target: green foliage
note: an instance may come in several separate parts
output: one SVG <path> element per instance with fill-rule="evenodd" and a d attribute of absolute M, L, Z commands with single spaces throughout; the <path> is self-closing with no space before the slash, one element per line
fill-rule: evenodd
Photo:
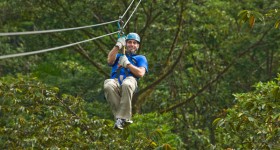
<path fill-rule="evenodd" d="M 215 132 L 212 122 L 226 110 L 235 109 L 236 102 L 232 93 L 245 93 L 252 90 L 252 84 L 262 81 L 268 81 L 275 77 L 280 70 L 279 39 L 279 31 L 271 28 L 272 26 L 279 27 L 279 0 L 264 1 L 254 0 L 239 1 L 233 0 L 198 0 L 194 1 L 178 0 L 155 0 L 151 1 L 143 1 L 124 29 L 125 33 L 132 32 L 138 32 L 141 37 L 141 45 L 138 53 L 145 55 L 149 62 L 149 73 L 139 81 L 139 92 L 157 81 L 161 75 L 168 73 L 167 77 L 159 81 L 157 85 L 143 92 L 138 101 L 144 101 L 139 104 L 137 111 L 146 115 L 135 115 L 135 123 L 123 132 L 112 130 L 113 122 L 109 120 L 112 116 L 107 103 L 103 97 L 103 82 L 110 71 L 106 61 L 107 54 L 114 45 L 117 35 L 110 36 L 76 46 L 34 56 L 30 56 L 1 60 L 0 69 L 0 75 L 5 76 L 23 73 L 31 78 L 21 77 L 24 84 L 39 85 L 29 89 L 39 92 L 47 89 L 57 95 L 46 97 L 52 100 L 48 103 L 41 100 L 37 107 L 35 99 L 46 99 L 45 93 L 37 95 L 33 93 L 28 95 L 27 86 L 12 92 L 7 87 L 18 85 L 18 79 L 8 77 L 2 78 L 3 88 L 2 95 L 10 93 L 7 101 L 1 97 L 4 102 L 5 112 L 11 116 L 7 123 L 11 122 L 10 128 L 20 132 L 9 131 L 15 140 L 11 142 L 19 148 L 21 144 L 32 148 L 32 138 L 35 147 L 48 149 L 53 147 L 64 148 L 68 147 L 79 149 L 102 149 L 107 148 L 108 142 L 111 149 L 156 148 L 163 148 L 208 149 L 225 143 Z M 116 1 L 86 0 L 81 1 L 65 0 L 48 1 L 44 0 L 0 0 L 0 32 L 12 32 L 68 28 L 95 24 L 118 19 L 124 12 L 129 5 L 130 1 Z M 37 35 L 0 37 L 0 55 L 11 54 L 50 48 L 84 40 L 109 33 L 117 30 L 117 24 L 74 31 Z M 50 125 L 50 145 L 46 141 L 39 136 L 48 134 L 35 125 L 36 123 L 46 128 L 45 124 L 49 123 L 48 119 L 57 121 L 59 128 L 52 124 Z M 180 102 L 187 102 L 172 111 L 172 117 L 147 112 L 160 111 Z M 180 53 L 182 48 L 187 42 L 187 46 L 181 59 L 172 71 L 168 72 Z M 256 120 L 254 116 L 248 116 L 243 109 L 240 117 L 248 118 L 247 123 L 251 125 Z M 26 123 L 20 126 L 25 129 L 15 126 L 15 121 L 21 113 Z M 155 124 L 143 123 L 149 116 L 160 119 Z M 67 128 L 59 120 L 63 117 L 53 117 L 54 113 L 65 115 Z M 39 120 L 32 121 L 29 117 L 39 113 L 45 115 Z M 78 124 L 73 121 L 76 116 L 65 106 L 70 107 L 81 118 Z M 13 115 L 15 110 L 20 110 L 22 105 L 30 113 L 24 112 Z M 62 144 L 56 145 L 55 136 L 60 136 Z M 169 140 L 169 136 L 183 140 L 183 144 L 174 140 Z M 129 10 L 123 21 L 126 21 L 133 10 Z M 0 137 L 2 141 L 7 142 L 10 137 Z M 240 25 L 238 21 L 246 21 L 250 24 Z M 265 111 L 259 111 L 260 115 L 270 115 Z M 63 143 L 68 140 L 76 142 L 78 146 L 74 147 L 73 142 Z M 229 136 L 233 136 L 233 132 L 225 131 Z M 146 125 L 152 128 L 146 128 L 147 132 L 142 130 Z M 162 129 L 158 126 L 163 124 L 167 126 Z M 32 80 L 34 74 L 38 79 Z M 72 139 L 79 136 L 81 140 Z M 70 102 L 65 105 L 60 102 Z M 24 133 L 25 130 L 34 132 Z M 196 97 L 188 101 L 192 96 Z M 266 104 L 264 108 L 270 106 Z"/>
<path fill-rule="evenodd" d="M 132 116 L 135 121 L 135 123 L 130 126 L 129 127 L 130 132 L 139 133 L 137 136 L 143 137 L 141 139 L 147 139 L 144 141 L 150 147 L 154 148 L 158 147 L 159 150 L 161 148 L 159 147 L 170 149 L 167 147 L 173 147 L 177 149 L 181 149 L 185 146 L 183 142 L 179 136 L 170 132 L 175 129 L 172 127 L 174 126 L 172 116 L 170 113 L 162 114 L 160 115 L 156 113 L 147 113 L 149 114 L 138 115 Z M 133 141 L 138 139 L 135 138 L 137 137 L 130 136 L 134 134 L 129 134 L 131 135 L 127 138 Z"/>
<path fill-rule="evenodd" d="M 255 91 L 247 93 L 235 94 L 236 99 L 236 103 L 234 107 L 227 109 L 227 115 L 223 118 L 218 118 L 212 123 L 217 126 L 216 133 L 217 138 L 218 142 L 217 145 L 222 148 L 245 149 L 279 149 L 280 147 L 279 143 L 280 137 L 279 123 L 280 119 L 280 105 L 279 101 L 280 97 L 280 74 L 276 80 L 265 83 L 260 82 L 255 85 Z"/>
<path fill-rule="evenodd" d="M 258 19 L 263 22 L 264 21 L 264 17 L 261 13 L 254 11 L 244 10 L 240 12 L 239 11 L 238 17 L 239 15 L 239 24 L 241 24 L 248 21 L 249 22 L 249 26 L 252 28 L 254 26 L 256 18 L 257 19 Z"/>
<path fill-rule="evenodd" d="M 62 94 L 60 98 L 58 95 L 59 89 L 56 87 L 50 87 L 40 82 L 34 77 L 18 75 L 17 78 L 7 77 L 0 79 L 0 101 L 1 105 L 0 110 L 0 149 L 61 149 L 102 149 L 106 148 L 111 149 L 126 149 L 130 148 L 137 149 L 172 149 L 172 147 L 183 147 L 179 137 L 171 133 L 172 127 L 172 122 L 168 123 L 170 119 L 170 115 L 146 114 L 148 115 L 136 115 L 134 119 L 135 123 L 121 131 L 113 130 L 113 121 L 98 117 L 99 114 L 105 112 L 102 104 L 96 102 L 92 103 L 88 103 L 78 97 Z M 105 108 L 109 110 L 106 106 Z"/>
<path fill-rule="evenodd" d="M 257 11 L 244 10 L 240 11 L 238 15 L 239 19 L 239 24 L 241 24 L 241 25 L 246 22 L 248 22 L 250 27 L 252 28 L 255 24 L 255 20 L 258 19 L 262 22 L 265 23 L 265 18 L 268 19 L 276 19 L 274 26 L 276 28 L 280 27 L 279 26 L 279 21 L 280 23 L 279 16 L 280 18 L 280 13 L 278 9 L 271 9 L 273 10 L 269 10 L 267 13 L 263 14 Z"/>
<path fill-rule="evenodd" d="M 87 101 L 92 101 L 97 100 L 101 101 L 104 100 L 104 96 L 103 92 L 101 88 L 103 84 L 103 80 L 97 77 L 93 77 L 95 76 L 95 72 L 92 72 L 91 66 L 84 65 L 82 62 L 72 61 L 73 58 L 69 58 L 69 60 L 63 61 L 55 61 L 46 63 L 42 63 L 31 69 L 35 70 L 34 71 L 34 75 L 35 75 L 41 80 L 46 82 L 47 84 L 55 86 L 59 86 L 60 89 L 62 93 L 66 93 L 77 96 L 80 96 Z"/>
<path fill-rule="evenodd" d="M 61 99 L 57 97 L 58 88 L 54 87 L 51 88 L 37 81 L 35 78 L 29 77 L 18 76 L 18 79 L 8 77 L 1 80 L 1 136 L 0 144 L 2 149 L 10 148 L 14 149 L 23 148 L 32 148 L 39 149 L 43 148 L 70 147 L 78 148 L 81 147 L 85 147 L 85 143 L 89 142 L 89 129 L 85 128 L 84 120 L 83 118 L 87 115 L 81 111 L 81 106 L 82 100 L 68 95 L 63 95 Z"/>

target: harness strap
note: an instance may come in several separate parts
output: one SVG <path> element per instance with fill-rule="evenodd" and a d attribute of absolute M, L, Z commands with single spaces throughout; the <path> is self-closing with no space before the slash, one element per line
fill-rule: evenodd
<path fill-rule="evenodd" d="M 120 86 L 122 83 L 122 82 L 124 79 L 121 80 L 120 77 L 120 70 L 123 68 L 124 68 L 125 72 L 125 77 L 128 77 L 129 73 L 127 69 L 123 67 L 117 67 L 119 68 L 116 70 L 117 75 L 116 76 L 118 79 Z M 133 76 L 134 76 L 134 75 L 133 74 Z"/>
<path fill-rule="evenodd" d="M 117 24 L 118 26 L 118 31 L 119 29 L 118 34 L 118 38 L 119 38 L 124 34 L 123 30 L 123 26 L 122 28 L 124 21 L 123 23 L 122 16 L 119 16 L 119 20 Z"/>

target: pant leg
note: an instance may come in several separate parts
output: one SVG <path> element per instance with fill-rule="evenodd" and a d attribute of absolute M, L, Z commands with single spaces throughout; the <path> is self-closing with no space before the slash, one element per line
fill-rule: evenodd
<path fill-rule="evenodd" d="M 123 80 L 123 82 L 121 86 L 121 97 L 120 102 L 117 113 L 116 112 L 116 117 L 118 118 L 127 119 L 131 119 L 132 113 L 132 101 L 133 95 L 137 87 L 137 81 L 134 77 L 130 76 Z"/>
<path fill-rule="evenodd" d="M 109 103 L 113 114 L 116 119 L 116 114 L 120 104 L 121 97 L 120 86 L 117 80 L 115 79 L 106 79 L 104 82 L 104 91 L 105 97 L 108 102 Z"/>

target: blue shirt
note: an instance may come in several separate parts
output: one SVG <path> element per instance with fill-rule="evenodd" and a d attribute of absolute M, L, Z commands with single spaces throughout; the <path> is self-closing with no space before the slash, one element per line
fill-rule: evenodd
<path fill-rule="evenodd" d="M 130 62 L 132 64 L 137 67 L 143 67 L 147 70 L 145 71 L 148 72 L 148 63 L 146 57 L 142 55 L 137 55 L 134 54 L 130 55 L 126 55 L 126 56 Z M 118 68 L 118 62 L 121 55 L 122 57 L 122 54 L 117 54 L 116 60 L 112 66 L 111 75 L 111 79 L 118 78 L 117 70 Z M 131 71 L 127 68 L 122 67 L 120 70 L 120 74 L 118 75 L 123 75 L 124 79 L 128 76 L 135 76 L 130 72 Z M 126 69 L 127 71 L 127 72 L 125 71 Z M 138 79 L 137 76 L 136 78 Z"/>

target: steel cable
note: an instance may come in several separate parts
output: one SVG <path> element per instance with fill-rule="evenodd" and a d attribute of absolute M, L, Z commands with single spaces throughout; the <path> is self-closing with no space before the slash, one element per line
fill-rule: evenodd
<path fill-rule="evenodd" d="M 4 59 L 16 57 L 31 55 L 36 54 L 43 53 L 56 50 L 69 47 L 83 43 L 98 39 L 106 36 L 112 35 L 118 33 L 118 31 L 117 31 L 115 32 L 114 32 L 100 36 L 86 40 L 77 42 L 76 43 L 72 43 L 67 45 L 60 46 L 52 48 L 45 49 L 36 51 L 26 52 L 14 54 L 0 56 L 0 59 Z"/>
<path fill-rule="evenodd" d="M 52 48 L 45 49 L 36 51 L 19 53 L 0 56 L 0 59 L 4 59 L 16 57 L 31 55 L 36 54 L 43 53 L 60 49 L 70 47 L 76 45 L 94 40 L 107 36 L 112 35 L 118 33 L 120 33 L 120 31 L 115 31 L 117 32 L 114 32 L 100 36 L 86 40 L 78 42 Z M 0 36 L 6 36 L 19 35 L 36 34 L 43 33 L 60 32 L 65 31 L 76 30 L 85 28 L 94 27 L 102 25 L 110 24 L 111 23 L 117 22 L 120 20 L 116 20 L 108 22 L 92 25 L 79 27 L 73 28 L 58 29 L 50 30 L 35 31 L 19 32 L 1 33 L 0 32 Z M 139 5 L 141 1 L 142 0 L 140 0 L 124 25 L 123 28 L 125 27 L 132 16 L 136 10 Z M 132 1 L 126 10 L 121 18 L 126 14 L 132 5 L 134 1 L 135 0 L 132 0 Z"/>
<path fill-rule="evenodd" d="M 98 24 L 85 26 L 70 28 L 58 29 L 48 30 L 34 31 L 18 32 L 2 33 L 0 33 L 0 36 L 8 36 L 23 35 L 38 34 L 47 33 L 60 32 L 74 30 L 82 29 L 86 28 L 95 27 L 99 26 L 113 23 L 118 21 L 119 20 L 115 20 L 113 21 L 107 22 Z"/>
<path fill-rule="evenodd" d="M 132 1 L 124 13 L 121 17 L 121 19 L 124 17 L 130 8 L 134 1 L 135 0 L 132 0 Z"/>
<path fill-rule="evenodd" d="M 140 0 L 133 11 L 124 25 L 123 28 L 125 28 L 125 27 L 131 18 L 132 16 L 135 12 L 142 0 Z"/>

